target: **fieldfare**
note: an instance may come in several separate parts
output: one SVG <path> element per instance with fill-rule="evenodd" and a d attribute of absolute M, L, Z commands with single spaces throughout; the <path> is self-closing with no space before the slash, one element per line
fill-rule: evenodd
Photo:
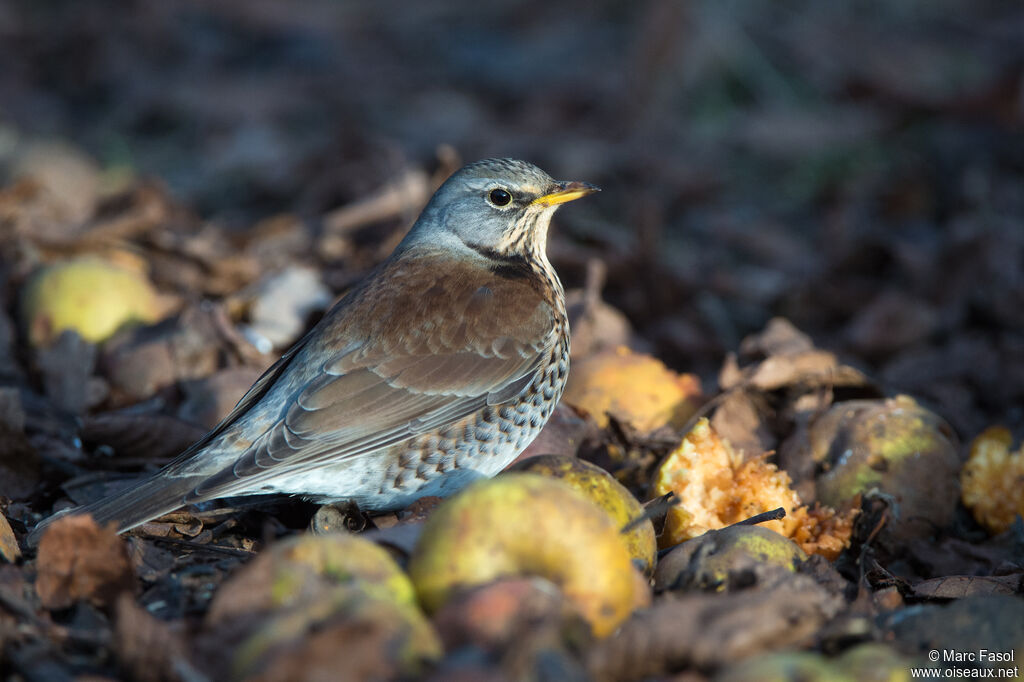
<path fill-rule="evenodd" d="M 598 190 L 582 182 L 558 182 L 531 163 L 493 158 L 464 166 L 439 188 L 407 235 L 385 262 L 354 288 L 260 378 L 219 425 L 153 476 L 112 496 L 71 512 L 91 514 L 99 524 L 115 523 L 122 532 L 185 505 L 223 497 L 262 494 L 290 494 L 323 503 L 350 501 L 368 511 L 401 509 L 423 495 L 449 495 L 477 477 L 494 475 L 509 463 L 540 433 L 562 393 L 569 367 L 569 332 L 561 284 L 545 253 L 551 215 L 560 205 Z M 37 540 L 46 521 L 32 533 Z"/>

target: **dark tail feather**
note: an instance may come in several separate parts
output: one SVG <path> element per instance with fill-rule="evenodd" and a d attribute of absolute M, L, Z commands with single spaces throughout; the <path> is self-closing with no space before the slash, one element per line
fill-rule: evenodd
<path fill-rule="evenodd" d="M 36 546 L 44 531 L 53 521 L 67 514 L 90 514 L 100 527 L 115 522 L 117 532 L 121 533 L 186 505 L 186 497 L 202 478 L 172 478 L 165 475 L 158 474 L 153 477 L 110 496 L 93 503 L 55 514 L 39 523 L 28 536 L 27 541 L 30 546 Z"/>

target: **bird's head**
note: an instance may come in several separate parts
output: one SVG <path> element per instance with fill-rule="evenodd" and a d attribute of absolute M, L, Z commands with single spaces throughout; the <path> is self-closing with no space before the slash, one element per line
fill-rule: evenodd
<path fill-rule="evenodd" d="M 455 173 L 438 189 L 409 235 L 410 240 L 463 245 L 479 253 L 507 256 L 543 254 L 551 216 L 560 205 L 598 191 L 598 187 L 582 182 L 556 181 L 541 169 L 527 162 L 513 159 L 488 159 L 465 166 Z"/>

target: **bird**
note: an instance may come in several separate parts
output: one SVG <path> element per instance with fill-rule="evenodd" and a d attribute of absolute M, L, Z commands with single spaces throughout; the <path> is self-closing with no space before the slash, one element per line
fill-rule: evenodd
<path fill-rule="evenodd" d="M 493 476 L 515 459 L 540 432 L 560 398 L 568 376 L 570 342 L 563 287 L 545 252 L 552 214 L 564 204 L 600 190 L 587 182 L 557 181 L 534 164 L 516 159 L 487 159 L 461 167 L 440 186 L 392 254 L 346 294 L 257 380 L 220 424 L 153 475 L 102 500 L 66 511 L 91 515 L 96 522 L 124 532 L 184 506 L 225 497 L 268 494 L 294 496 L 322 504 L 354 503 L 362 512 L 400 511 L 422 496 L 449 496 L 477 478 Z M 33 545 L 57 515 L 40 522 L 28 539 Z"/>

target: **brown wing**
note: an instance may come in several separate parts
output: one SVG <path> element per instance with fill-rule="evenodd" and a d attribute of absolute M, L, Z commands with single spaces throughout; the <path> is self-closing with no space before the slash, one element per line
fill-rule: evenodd
<path fill-rule="evenodd" d="M 513 398 L 531 381 L 555 343 L 556 311 L 537 280 L 527 270 L 496 273 L 482 267 L 457 267 L 422 254 L 416 259 L 398 258 L 338 305 L 269 381 L 286 385 L 313 362 L 320 368 L 295 386 L 283 415 L 259 434 L 242 434 L 252 438 L 252 446 L 231 466 L 206 480 L 190 497 L 206 499 L 254 489 L 267 478 L 310 470 L 323 463 L 358 456 L 453 423 L 489 404 L 497 404 Z M 244 414 L 233 430 L 245 429 Z"/>

